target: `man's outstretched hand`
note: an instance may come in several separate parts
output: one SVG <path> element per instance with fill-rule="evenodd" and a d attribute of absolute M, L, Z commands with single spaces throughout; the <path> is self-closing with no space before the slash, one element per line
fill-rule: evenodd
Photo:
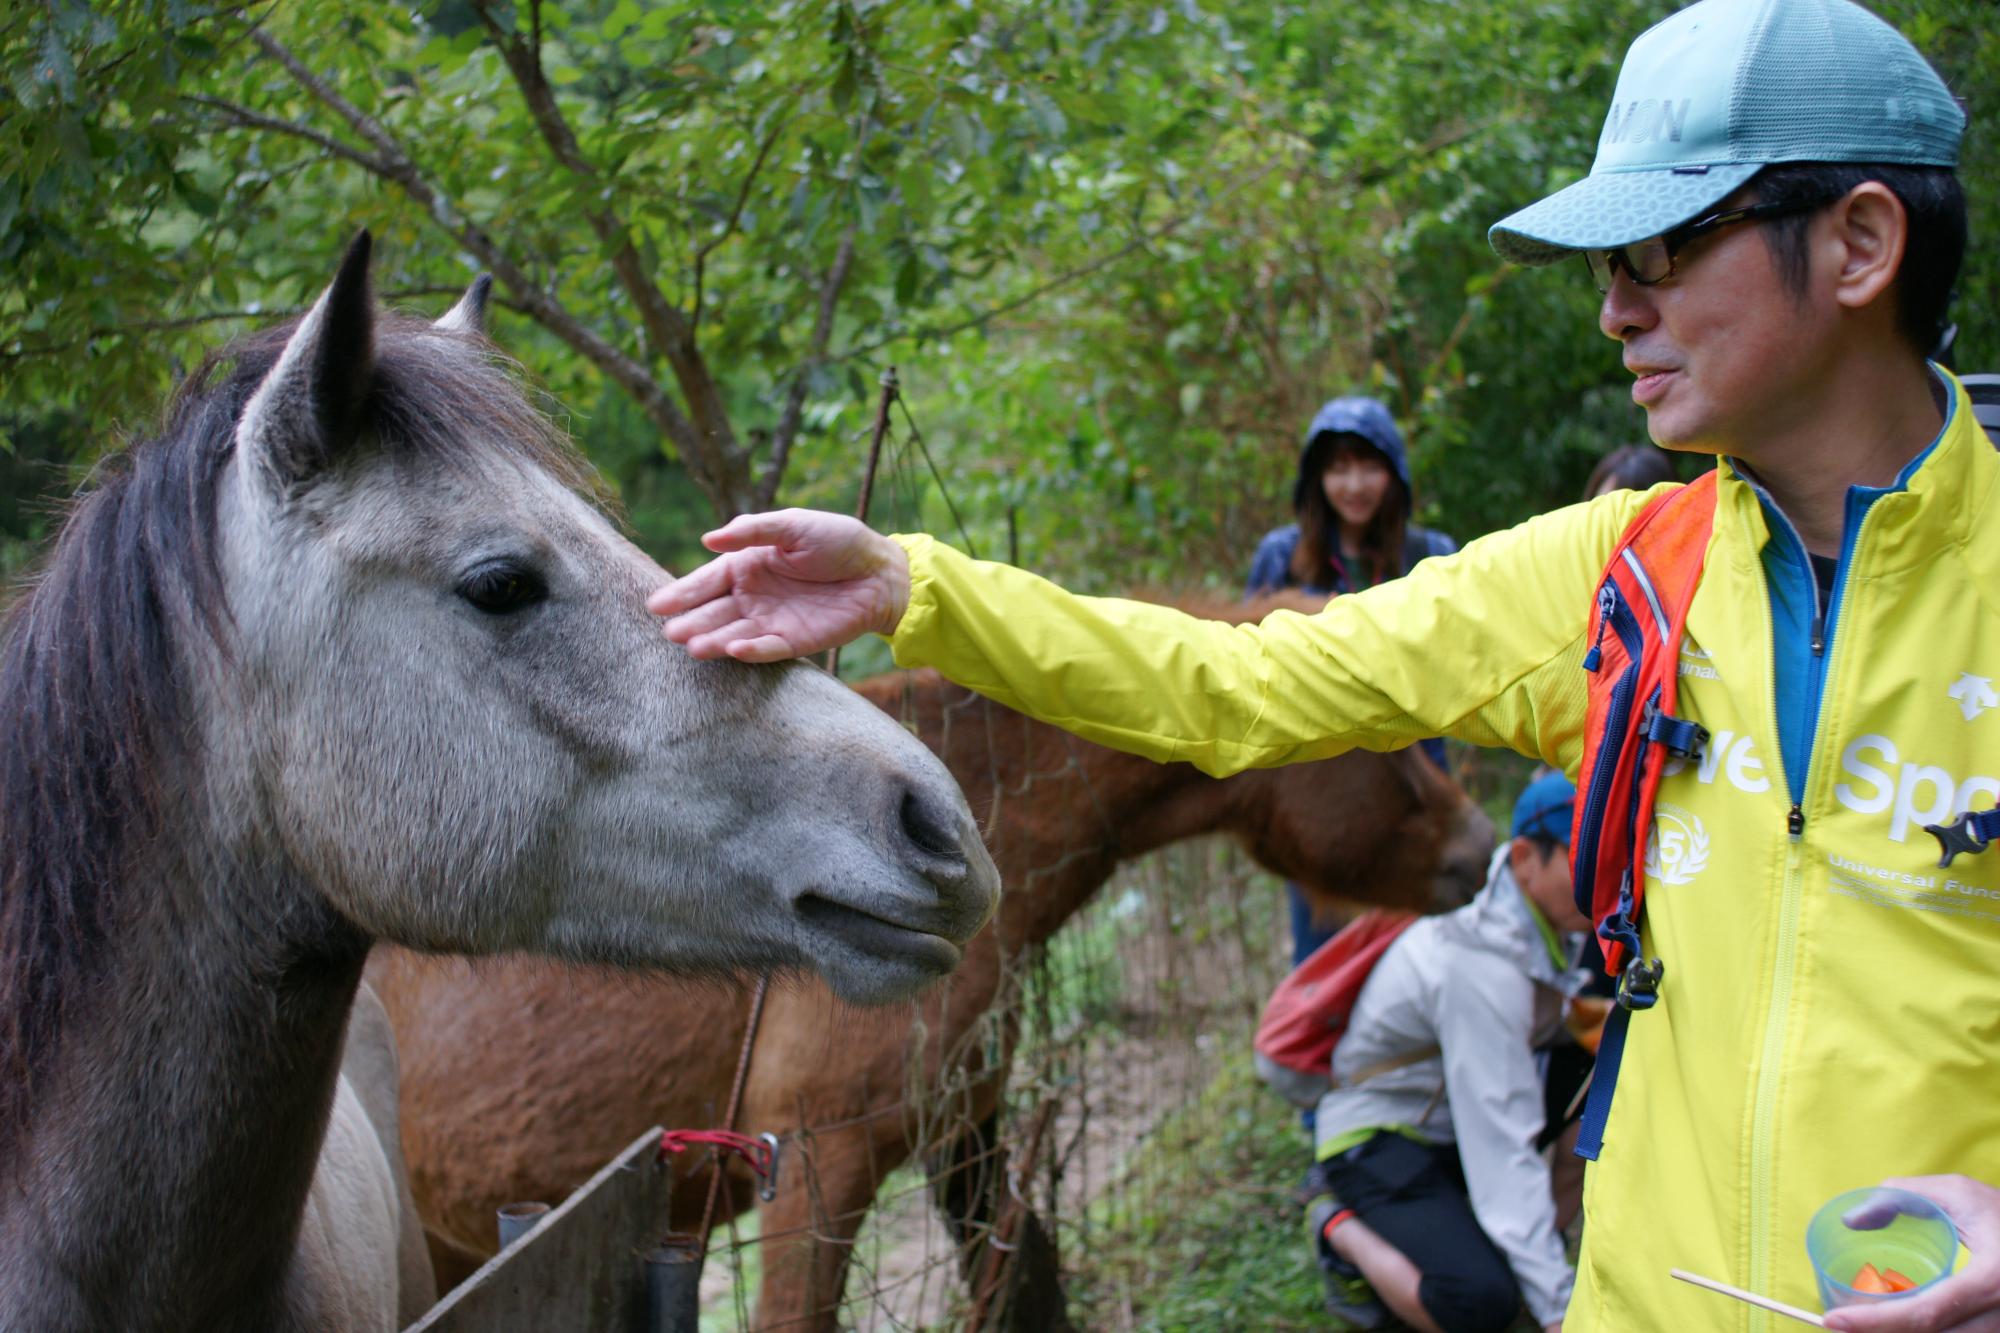
<path fill-rule="evenodd" d="M 650 595 L 647 610 L 666 619 L 665 634 L 698 658 L 728 657 L 747 662 L 771 662 L 812 654 L 853 641 L 868 632 L 893 633 L 909 600 L 910 576 L 907 557 L 899 545 L 850 517 L 812 510 L 792 509 L 737 517 L 702 540 L 718 557 Z"/>

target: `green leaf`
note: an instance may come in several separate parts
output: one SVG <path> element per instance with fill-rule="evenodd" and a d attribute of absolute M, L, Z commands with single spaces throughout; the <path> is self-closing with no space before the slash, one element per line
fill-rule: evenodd
<path fill-rule="evenodd" d="M 190 173 L 180 172 L 173 176 L 174 191 L 199 217 L 212 218 L 220 212 L 220 201 L 215 194 L 202 188 Z"/>
<path fill-rule="evenodd" d="M 894 283 L 894 292 L 898 305 L 908 306 L 914 303 L 922 283 L 923 269 L 917 254 L 913 251 L 906 254 L 897 268 Z"/>
<path fill-rule="evenodd" d="M 46 105 L 53 101 L 68 105 L 75 100 L 75 68 L 68 48 L 56 26 L 51 24 L 45 31 L 34 60 L 32 79 L 40 94 L 31 105 Z"/>
<path fill-rule="evenodd" d="M 1068 127 L 1067 122 L 1062 112 L 1051 98 L 1039 89 L 1032 87 L 1026 87 L 1021 90 L 1022 99 L 1044 135 L 1052 139 L 1061 139 L 1066 135 Z"/>
<path fill-rule="evenodd" d="M 615 42 L 641 18 L 641 10 L 637 0 L 619 0 L 600 25 L 600 33 L 604 39 Z"/>

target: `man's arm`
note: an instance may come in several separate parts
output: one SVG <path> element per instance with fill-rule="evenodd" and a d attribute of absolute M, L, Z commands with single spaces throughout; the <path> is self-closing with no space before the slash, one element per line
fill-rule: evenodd
<path fill-rule="evenodd" d="M 1566 509 L 1475 542 L 1453 557 L 1425 561 L 1406 577 L 1333 602 L 1314 616 L 1279 611 L 1258 625 L 1232 626 L 1139 601 L 1076 596 L 1021 570 L 971 560 L 923 536 L 885 540 L 849 519 L 798 511 L 741 518 L 704 540 L 724 556 L 654 595 L 649 604 L 694 654 L 762 661 L 813 652 L 868 632 L 888 632 L 899 665 L 927 665 L 1000 702 L 1100 743 L 1161 760 L 1186 760 L 1213 774 L 1328 756 L 1356 746 L 1387 749 L 1437 734 L 1512 748 L 1567 769 L 1576 763 L 1585 699 L 1582 657 L 1597 576 L 1642 495 L 1633 494 Z"/>

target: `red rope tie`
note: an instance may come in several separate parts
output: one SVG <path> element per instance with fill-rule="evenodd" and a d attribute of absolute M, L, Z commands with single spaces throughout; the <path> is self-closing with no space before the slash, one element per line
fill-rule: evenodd
<path fill-rule="evenodd" d="M 768 1202 L 774 1197 L 779 1141 L 774 1134 L 751 1136 L 726 1130 L 668 1129 L 662 1131 L 658 1152 L 661 1163 L 671 1154 L 678 1154 L 696 1146 L 707 1146 L 716 1150 L 718 1155 L 725 1152 L 733 1153 L 742 1159 L 760 1180 L 760 1198 Z"/>

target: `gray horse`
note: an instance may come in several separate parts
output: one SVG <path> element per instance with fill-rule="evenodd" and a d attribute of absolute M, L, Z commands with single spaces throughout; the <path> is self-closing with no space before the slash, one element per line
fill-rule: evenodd
<path fill-rule="evenodd" d="M 384 316 L 372 306 L 365 233 L 318 304 L 294 327 L 252 339 L 179 392 L 163 436 L 127 451 L 71 513 L 39 579 L 7 614 L 0 665 L 0 1326 L 38 1330 L 390 1330 L 429 1303 L 431 1280 L 400 1169 L 392 1049 L 379 1008 L 358 984 L 373 940 L 481 954 L 516 951 L 693 973 L 813 967 L 845 996 L 877 1002 L 908 995 L 947 971 L 992 910 L 998 881 L 960 795 L 940 763 L 878 710 L 819 671 L 695 663 L 663 640 L 641 603 L 665 576 L 590 503 L 586 468 L 524 398 L 481 334 L 485 282 L 436 325 Z"/>

